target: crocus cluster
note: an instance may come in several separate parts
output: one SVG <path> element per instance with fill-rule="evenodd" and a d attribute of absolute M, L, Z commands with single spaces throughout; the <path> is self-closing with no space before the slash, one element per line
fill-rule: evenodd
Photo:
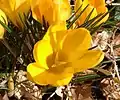
<path fill-rule="evenodd" d="M 34 47 L 33 51 L 33 55 L 35 60 L 35 62 L 31 63 L 27 66 L 27 73 L 28 79 L 37 84 L 42 85 L 49 85 L 58 86 L 67 85 L 71 80 L 74 74 L 74 73 L 84 71 L 90 68 L 94 67 L 102 61 L 104 57 L 104 53 L 99 49 L 93 50 L 89 50 L 92 41 L 90 33 L 87 29 L 84 28 L 72 29 L 67 30 L 66 24 L 66 20 L 70 17 L 70 10 L 71 12 L 70 5 L 68 1 L 69 0 L 37 0 L 37 2 L 32 1 L 34 2 L 31 3 L 32 7 L 32 11 L 33 17 L 37 20 L 42 23 L 42 18 L 46 19 L 44 20 L 48 22 L 50 26 L 47 31 L 43 39 L 37 42 Z M 97 4 L 95 4 L 95 0 L 76 0 L 75 7 L 75 9 L 78 9 L 82 4 L 82 8 L 80 10 L 81 12 L 84 8 L 84 7 L 90 4 L 86 10 L 78 20 L 77 19 L 78 24 L 82 24 L 90 12 L 91 12 L 92 8 L 94 8 L 93 15 L 92 13 L 92 18 L 93 18 L 98 14 L 107 12 L 107 9 L 106 9 L 104 0 L 101 0 L 97 1 Z M 108 16 L 102 20 L 102 22 L 106 21 L 108 17 Z M 46 5 L 48 7 L 43 7 Z"/>
<path fill-rule="evenodd" d="M 67 29 L 66 20 L 70 17 L 71 13 L 71 8 L 68 0 L 0 0 L 0 13 L 1 17 L 0 18 L 2 22 L 7 24 L 7 20 L 6 16 L 8 17 L 13 24 L 19 28 L 24 28 L 24 27 L 23 23 L 25 19 L 24 17 L 28 14 L 30 9 L 31 9 L 33 18 L 43 24 L 43 18 L 49 25 L 49 27 L 45 35 L 42 40 L 39 41 L 34 45 L 33 54 L 35 61 L 36 62 L 30 63 L 27 67 L 27 76 L 29 80 L 37 84 L 42 85 L 47 85 L 60 86 L 69 84 L 73 76 L 76 72 L 81 72 L 94 67 L 102 61 L 104 57 L 104 54 L 100 49 L 90 50 L 91 46 L 92 39 L 90 33 L 87 29 L 83 28 L 73 29 Z M 105 6 L 105 0 L 99 0 L 95 2 L 97 0 L 76 0 L 75 3 L 75 11 L 81 6 L 82 6 L 79 10 L 76 15 L 81 11 L 89 4 L 89 5 L 86 9 L 78 19 L 76 24 L 82 25 L 89 14 L 92 10 L 94 8 L 90 18 L 91 19 L 101 13 L 105 13 L 107 12 L 107 8 Z M 0 38 L 3 37 L 4 29 L 1 25 L 0 27 L 1 31 L 0 32 Z M 99 24 L 106 21 L 108 17 L 108 14 L 107 16 L 102 19 Z M 3 17 L 6 20 L 2 20 Z"/>

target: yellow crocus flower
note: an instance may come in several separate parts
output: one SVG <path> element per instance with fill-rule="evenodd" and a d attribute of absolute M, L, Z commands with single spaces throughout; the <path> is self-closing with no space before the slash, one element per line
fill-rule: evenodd
<path fill-rule="evenodd" d="M 43 23 L 43 19 L 47 22 L 48 22 L 49 25 L 55 22 L 60 22 L 58 21 L 62 22 L 60 21 L 66 21 L 69 17 L 71 12 L 70 5 L 68 1 L 69 0 L 35 0 L 37 1 L 31 0 L 31 6 L 32 14 L 33 18 L 42 23 Z"/>
<path fill-rule="evenodd" d="M 1 9 L 0 11 L 0 21 L 1 21 L 5 24 L 7 24 L 7 18 L 5 14 Z M 3 26 L 1 24 L 0 27 L 0 39 L 3 39 L 4 34 L 5 30 Z"/>
<path fill-rule="evenodd" d="M 24 14 L 27 15 L 30 9 L 30 4 L 29 0 L 0 0 L 0 9 L 2 9 L 5 13 L 7 17 L 11 20 L 14 25 L 20 28 L 23 28 L 24 16 Z"/>
<path fill-rule="evenodd" d="M 86 69 L 91 68 L 95 66 L 103 60 L 104 54 L 101 50 L 87 50 L 90 48 L 91 44 L 91 37 L 90 33 L 87 29 L 83 28 L 76 29 L 70 30 L 66 30 L 65 26 L 61 24 L 54 24 L 49 27 L 48 31 L 45 36 L 42 40 L 37 42 L 34 47 L 33 54 L 35 61 L 34 63 L 30 63 L 27 67 L 27 75 L 28 79 L 37 84 L 42 85 L 48 85 L 58 86 L 67 85 L 70 81 L 74 73 L 86 70 Z"/>
<path fill-rule="evenodd" d="M 107 6 L 106 8 L 105 5 L 105 0 L 97 0 L 99 1 L 93 0 L 76 0 L 75 5 L 75 10 L 76 12 L 78 8 L 82 5 L 82 6 L 77 14 L 78 16 L 80 11 L 81 12 L 89 3 L 89 5 L 83 13 L 79 18 L 77 21 L 78 26 L 79 25 L 83 24 L 85 20 L 88 16 L 92 10 L 93 10 L 93 11 L 89 19 L 89 20 L 95 17 L 99 14 L 103 14 L 107 12 L 108 12 Z M 108 14 L 96 25 L 99 25 L 107 20 L 109 16 L 109 14 Z"/>

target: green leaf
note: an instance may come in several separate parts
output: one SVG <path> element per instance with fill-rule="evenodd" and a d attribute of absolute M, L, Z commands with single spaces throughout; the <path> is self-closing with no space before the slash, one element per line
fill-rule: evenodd
<path fill-rule="evenodd" d="M 74 19 L 74 17 L 78 11 L 79 11 L 82 6 L 82 5 L 77 9 L 76 13 L 75 11 L 74 14 L 67 20 L 68 24 L 73 17 Z"/>
<path fill-rule="evenodd" d="M 88 81 L 95 81 L 103 78 L 110 77 L 112 76 L 110 75 L 108 76 L 95 74 L 90 74 L 82 76 L 76 78 L 72 80 L 72 83 L 82 83 Z"/>
<path fill-rule="evenodd" d="M 4 23 L 0 20 L 0 24 L 10 33 L 12 33 L 12 30 Z"/>
<path fill-rule="evenodd" d="M 68 29 L 72 26 L 83 13 L 89 5 L 89 4 L 79 13 L 80 14 L 76 16 L 73 20 L 68 26 Z"/>

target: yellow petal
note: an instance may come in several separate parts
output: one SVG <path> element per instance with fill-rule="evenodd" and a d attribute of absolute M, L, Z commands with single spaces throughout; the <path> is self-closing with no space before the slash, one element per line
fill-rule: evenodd
<path fill-rule="evenodd" d="M 63 21 L 63 22 L 67 20 L 70 16 L 71 10 L 70 5 L 68 0 L 53 0 L 53 4 L 54 10 L 53 8 L 54 12 L 53 11 L 54 16 L 52 17 L 55 17 L 55 22 L 59 22 Z"/>
<path fill-rule="evenodd" d="M 58 31 L 67 30 L 66 23 L 64 22 L 60 23 L 54 23 L 51 25 L 50 26 L 47 31 L 44 37 L 42 38 L 44 39 L 48 39 L 46 40 L 50 39 L 50 35 L 52 34 L 56 35 L 57 30 Z"/>
<path fill-rule="evenodd" d="M 16 0 L 0 0 L 0 8 L 5 12 L 9 13 L 10 11 L 14 11 L 15 7 L 15 4 Z"/>
<path fill-rule="evenodd" d="M 30 5 L 29 0 L 0 0 L 0 9 L 2 9 L 8 17 L 13 23 L 13 24 L 19 28 L 23 28 L 23 23 L 22 23 L 20 18 L 19 15 L 20 15 L 24 23 L 24 14 L 28 14 L 28 13 L 30 9 Z"/>
<path fill-rule="evenodd" d="M 102 6 L 98 6 L 100 7 L 97 7 L 97 10 L 98 14 L 102 14 L 100 13 L 104 14 L 108 12 L 108 11 L 107 7 Z M 106 22 L 109 17 L 109 14 L 108 14 L 96 25 L 99 25 L 104 22 Z"/>
<path fill-rule="evenodd" d="M 67 29 L 66 27 L 66 23 L 62 22 L 63 23 L 56 23 L 51 25 L 48 30 L 43 39 L 45 40 L 49 40 L 54 51 L 55 51 L 60 48 L 60 44 L 63 38 L 66 34 L 66 31 L 63 31 Z"/>
<path fill-rule="evenodd" d="M 9 23 L 7 22 L 7 18 L 5 14 L 1 9 L 0 12 L 0 20 L 5 24 Z M 1 24 L 0 27 L 0 39 L 3 39 L 4 34 L 5 30 L 3 26 Z"/>
<path fill-rule="evenodd" d="M 59 86 L 68 85 L 68 84 L 71 80 L 73 75 L 71 75 L 71 76 L 60 80 L 56 81 L 57 82 L 52 85 L 54 86 Z"/>
<path fill-rule="evenodd" d="M 76 12 L 82 4 L 82 0 L 76 0 L 75 3 L 75 8 L 74 8 Z"/>
<path fill-rule="evenodd" d="M 84 54 L 84 55 L 74 62 L 73 63 L 73 67 L 75 68 L 74 71 L 77 72 L 83 71 L 89 69 L 89 68 L 93 68 L 94 67 L 102 61 L 104 57 L 104 53 L 100 50 L 87 50 L 89 51 Z"/>
<path fill-rule="evenodd" d="M 26 12 L 27 9 L 27 13 L 30 8 L 30 1 L 28 0 L 16 0 L 15 6 L 15 10 L 19 10 L 19 11 Z M 23 10 L 24 11 L 22 11 L 22 10 Z"/>
<path fill-rule="evenodd" d="M 100 6 L 104 6 L 105 8 L 105 0 L 98 0 L 96 3 L 96 0 L 88 0 L 90 5 L 94 6 L 96 8 Z"/>
<path fill-rule="evenodd" d="M 52 59 L 54 59 L 53 50 L 51 45 L 49 41 L 45 40 L 40 40 L 42 41 L 39 41 L 35 44 L 33 52 L 33 55 L 36 62 L 37 62 L 42 66 L 46 68 L 48 68 L 48 64 L 47 63 L 55 61 Z M 49 58 L 47 57 L 51 57 L 51 59 L 49 62 Z"/>
<path fill-rule="evenodd" d="M 50 25 L 55 22 L 64 21 L 66 21 L 70 15 L 70 5 L 68 1 L 69 0 L 37 0 L 35 3 L 34 0 L 31 0 L 31 5 L 33 18 L 41 22 L 42 24 L 43 22 L 43 16 L 45 20 L 45 21 L 49 23 L 49 25 Z M 45 7 L 46 6 L 48 7 Z"/>
<path fill-rule="evenodd" d="M 70 81 L 72 77 L 74 71 L 72 67 L 68 64 L 59 64 L 61 65 L 57 65 L 56 67 L 51 67 L 51 68 L 47 70 L 42 73 L 41 73 L 33 78 L 34 82 L 35 82 L 40 85 L 44 84 L 42 82 L 44 77 L 45 82 L 48 84 L 58 86 L 67 85 Z"/>
<path fill-rule="evenodd" d="M 47 70 L 48 69 L 45 69 L 42 67 L 37 63 L 32 63 L 28 65 L 27 68 L 27 76 L 29 80 L 36 83 L 37 84 L 42 85 L 46 85 L 50 84 L 51 85 L 58 86 L 67 85 L 70 81 L 72 77 L 73 73 L 74 72 L 72 67 L 69 67 L 69 64 L 61 64 L 55 67 L 51 67 L 51 68 Z"/>
<path fill-rule="evenodd" d="M 87 29 L 83 28 L 77 28 L 79 29 L 69 30 L 65 33 L 67 34 L 63 42 L 62 47 L 62 51 L 69 55 L 71 52 L 81 51 L 82 53 L 78 55 L 82 55 L 83 52 L 87 50 L 90 46 L 91 42 L 91 37 L 90 33 Z"/>
<path fill-rule="evenodd" d="M 27 68 L 27 77 L 30 81 L 35 82 L 34 80 L 34 76 L 35 77 L 40 74 L 44 72 L 45 70 L 46 72 L 46 69 L 41 67 L 39 64 L 35 63 L 32 63 L 28 65 Z M 47 85 L 45 78 L 46 77 L 41 77 L 43 78 L 37 79 L 40 81 L 41 85 Z"/>
<path fill-rule="evenodd" d="M 49 22 L 50 23 L 54 22 L 53 21 L 53 4 L 52 0 L 35 0 L 37 1 L 31 0 L 31 6 L 32 14 L 33 18 L 41 22 L 42 23 L 43 23 L 42 19 L 43 21 L 43 15 L 45 19 L 45 20 Z"/>

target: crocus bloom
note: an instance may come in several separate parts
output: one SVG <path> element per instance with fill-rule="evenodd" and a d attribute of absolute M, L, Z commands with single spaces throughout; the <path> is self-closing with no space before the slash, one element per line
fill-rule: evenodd
<path fill-rule="evenodd" d="M 80 11 L 81 12 L 89 3 L 89 5 L 83 13 L 79 18 L 77 21 L 77 22 L 79 25 L 83 24 L 85 20 L 88 16 L 92 10 L 93 10 L 93 11 L 89 19 L 89 20 L 95 17 L 99 14 L 103 14 L 107 12 L 108 12 L 107 6 L 106 8 L 105 5 L 105 0 L 96 0 L 98 1 L 94 0 L 76 0 L 75 5 L 75 10 L 76 12 L 78 8 L 82 5 L 82 6 L 77 14 L 78 16 Z M 108 19 L 109 15 L 108 13 L 97 25 L 98 25 L 104 22 Z"/>
<path fill-rule="evenodd" d="M 27 67 L 27 73 L 28 79 L 40 85 L 47 85 L 49 84 L 54 86 L 58 86 L 67 85 L 70 81 L 74 73 L 86 70 L 86 69 L 91 68 L 98 64 L 102 60 L 104 55 L 102 51 L 100 50 L 87 50 L 90 48 L 91 42 L 91 37 L 89 31 L 84 28 L 82 28 L 71 30 L 66 30 L 66 28 L 64 25 L 58 24 L 60 25 L 54 25 L 50 26 L 45 36 L 42 40 L 37 42 L 34 47 L 33 54 L 35 61 L 34 63 L 30 63 Z"/>
<path fill-rule="evenodd" d="M 43 23 L 43 17 L 45 21 L 49 23 L 49 25 L 55 22 L 64 21 L 66 21 L 70 15 L 71 9 L 70 10 L 70 5 L 68 1 L 69 0 L 35 0 L 37 1 L 31 0 L 31 6 L 32 14 L 33 18 L 39 21 L 39 22 Z"/>
<path fill-rule="evenodd" d="M 30 5 L 29 0 L 0 0 L 0 10 L 1 8 L 13 23 L 15 25 L 18 27 L 23 28 L 24 16 L 24 14 L 27 15 L 28 11 L 29 13 Z M 22 19 L 23 21 L 23 22 L 21 21 Z"/>
<path fill-rule="evenodd" d="M 1 9 L 0 11 L 0 21 L 1 21 L 5 24 L 7 24 L 7 18 L 5 14 Z M 3 26 L 1 24 L 0 27 L 0 39 L 3 39 L 4 34 L 5 30 Z"/>

